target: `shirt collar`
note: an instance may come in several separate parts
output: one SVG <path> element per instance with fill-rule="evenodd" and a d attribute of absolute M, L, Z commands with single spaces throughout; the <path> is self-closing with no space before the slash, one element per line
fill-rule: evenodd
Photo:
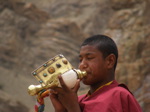
<path fill-rule="evenodd" d="M 92 93 L 92 94 L 99 90 L 105 86 L 107 86 L 111 84 L 112 84 L 113 81 L 111 81 L 101 86 Z M 88 91 L 87 96 L 90 96 L 91 95 L 90 91 Z"/>

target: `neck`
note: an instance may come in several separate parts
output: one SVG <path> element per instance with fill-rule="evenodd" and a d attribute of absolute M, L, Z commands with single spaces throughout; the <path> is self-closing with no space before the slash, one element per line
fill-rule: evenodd
<path fill-rule="evenodd" d="M 90 86 L 90 92 L 91 94 L 95 92 L 98 88 L 108 83 L 109 83 L 109 82 L 114 80 L 114 78 L 110 78 L 109 80 L 102 81 L 98 83 L 94 84 Z"/>

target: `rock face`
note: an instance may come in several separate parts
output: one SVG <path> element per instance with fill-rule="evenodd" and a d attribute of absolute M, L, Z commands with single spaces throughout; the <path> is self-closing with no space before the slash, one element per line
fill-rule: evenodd
<path fill-rule="evenodd" d="M 100 33 L 109 35 L 111 37 L 116 41 L 119 51 L 119 58 L 116 73 L 117 80 L 121 83 L 126 83 L 131 91 L 132 91 L 140 104 L 144 112 L 150 111 L 150 43 L 150 23 L 149 19 L 150 15 L 150 2 L 147 0 L 110 0 L 81 0 L 63 0 L 59 1 L 55 0 L 44 0 L 40 1 L 34 0 L 1 0 L 0 3 L 0 69 L 1 73 L 0 86 L 0 90 L 3 91 L 3 95 L 8 100 L 0 98 L 0 104 L 6 105 L 6 110 L 0 105 L 0 111 L 6 112 L 20 112 L 20 108 L 24 112 L 30 112 L 33 108 L 35 98 L 28 95 L 27 88 L 30 84 L 36 84 L 35 79 L 30 74 L 31 72 L 50 58 L 60 53 L 64 55 L 72 64 L 76 69 L 78 62 L 78 55 L 79 47 L 83 39 L 91 35 Z M 87 90 L 85 86 L 81 87 L 81 91 Z M 16 103 L 12 106 L 10 102 L 15 100 Z M 50 105 L 48 111 L 53 111 L 53 109 Z"/>
<path fill-rule="evenodd" d="M 139 0 L 139 1 L 135 3 L 129 2 L 121 3 L 124 4 L 129 4 L 123 8 L 124 7 L 115 7 L 120 2 L 114 2 L 115 4 L 112 3 L 113 7 L 117 10 L 110 21 L 109 20 L 108 29 L 104 30 L 110 35 L 117 41 L 119 48 L 119 52 L 120 58 L 119 56 L 119 61 L 116 73 L 116 78 L 121 82 L 122 82 L 126 83 L 137 99 L 142 107 L 144 112 L 148 112 L 150 109 L 150 83 L 148 82 L 150 79 L 150 43 L 149 45 L 150 39 L 150 30 L 149 32 L 150 25 L 150 21 L 147 20 L 147 16 L 148 17 L 150 13 L 146 11 L 149 10 L 148 6 L 150 3 L 145 1 L 146 2 L 142 1 Z"/>
<path fill-rule="evenodd" d="M 0 90 L 0 95 L 1 93 L 0 100 L 0 111 L 3 112 L 20 112 L 18 111 L 24 112 L 28 112 L 29 110 L 26 106 L 25 107 L 23 103 L 22 105 L 22 103 L 11 98 L 11 96 L 10 96 L 6 93 L 4 93 L 4 92 Z"/>

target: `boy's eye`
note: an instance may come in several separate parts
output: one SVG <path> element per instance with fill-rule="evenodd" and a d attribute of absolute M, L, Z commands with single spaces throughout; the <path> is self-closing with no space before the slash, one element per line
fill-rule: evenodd
<path fill-rule="evenodd" d="M 79 58 L 79 62 L 82 62 L 82 60 L 83 59 Z"/>
<path fill-rule="evenodd" d="M 94 58 L 95 57 L 87 57 L 88 60 L 90 60 Z"/>

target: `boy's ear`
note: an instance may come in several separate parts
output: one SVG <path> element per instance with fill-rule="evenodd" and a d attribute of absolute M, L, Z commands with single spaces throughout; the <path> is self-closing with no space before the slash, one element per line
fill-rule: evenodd
<path fill-rule="evenodd" d="M 107 65 L 108 70 L 109 69 L 114 68 L 114 65 L 116 61 L 116 56 L 114 54 L 110 54 L 110 55 L 106 57 Z"/>

